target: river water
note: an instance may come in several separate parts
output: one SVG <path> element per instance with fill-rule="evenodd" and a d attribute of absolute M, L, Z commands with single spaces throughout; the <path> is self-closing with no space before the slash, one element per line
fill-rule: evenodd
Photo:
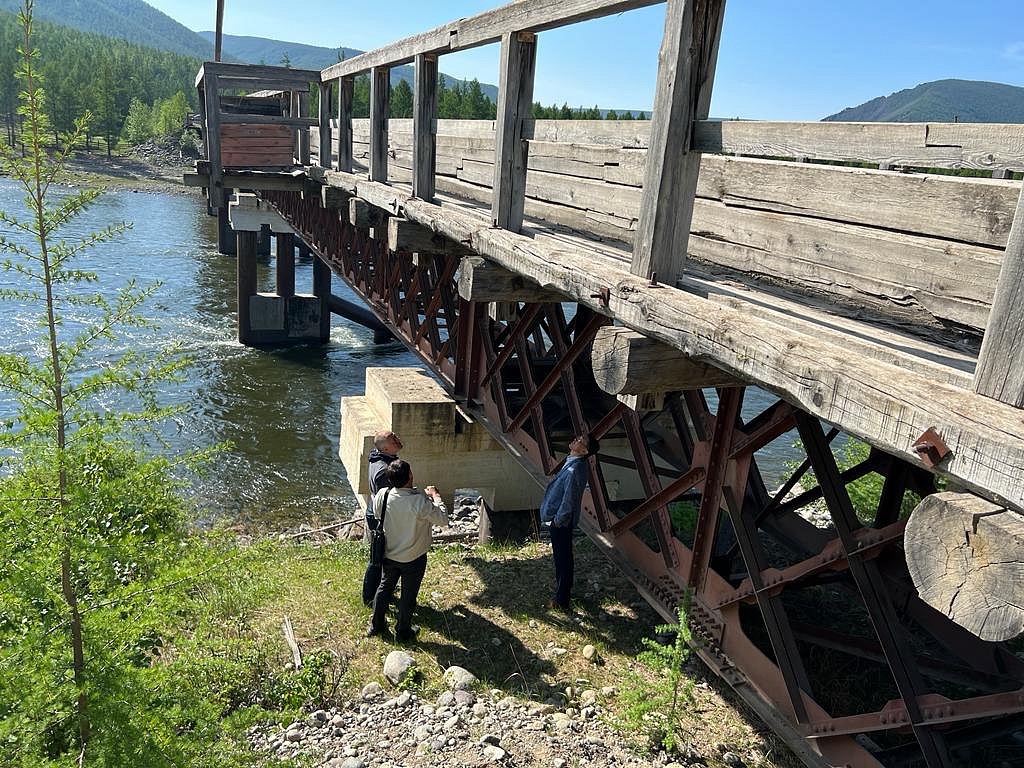
<path fill-rule="evenodd" d="M 145 309 L 158 328 L 137 330 L 118 344 L 151 351 L 175 341 L 193 361 L 181 383 L 162 385 L 161 402 L 184 407 L 161 431 L 173 451 L 185 452 L 227 441 L 231 447 L 215 457 L 205 476 L 193 480 L 194 499 L 202 519 L 220 518 L 244 524 L 274 524 L 348 515 L 356 506 L 338 456 L 340 397 L 363 393 L 366 366 L 416 366 L 418 359 L 397 342 L 375 346 L 370 332 L 340 317 L 333 318 L 330 344 L 277 351 L 253 350 L 235 341 L 235 260 L 216 251 L 216 219 L 206 216 L 204 202 L 195 195 L 112 191 L 101 196 L 62 236 L 68 239 L 122 220 L 134 225 L 116 241 L 87 250 L 78 266 L 99 273 L 100 283 L 90 289 L 111 295 L 133 278 L 141 284 L 163 283 Z M 0 349 L 25 349 L 39 333 L 30 327 L 36 313 L 27 307 L 0 301 Z M 784 437 L 759 460 L 770 488 L 784 469 L 791 441 Z M 0 178 L 0 211 L 17 212 L 24 209 L 16 184 Z M 296 265 L 296 290 L 311 292 L 312 263 L 299 259 Z M 269 256 L 259 262 L 259 290 L 273 290 L 274 277 Z M 744 410 L 752 414 L 771 400 L 750 394 Z M 0 392 L 0 420 L 11 413 L 9 393 Z M 358 302 L 338 277 L 332 292 Z M 0 271 L 0 281 L 10 285 L 13 277 Z M 100 366 L 106 351 L 97 353 L 93 365 Z"/>

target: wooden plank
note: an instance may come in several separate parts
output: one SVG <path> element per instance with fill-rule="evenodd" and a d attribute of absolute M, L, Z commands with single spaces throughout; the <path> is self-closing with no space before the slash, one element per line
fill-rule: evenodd
<path fill-rule="evenodd" d="M 268 115 L 244 114 L 226 113 L 221 115 L 221 123 L 226 124 L 267 125 L 280 125 L 306 128 L 316 126 L 319 122 L 314 118 Z"/>
<path fill-rule="evenodd" d="M 217 209 L 224 207 L 225 203 L 223 180 L 223 167 L 221 159 L 220 136 L 221 115 L 220 110 L 220 99 L 217 87 L 217 74 L 211 73 L 206 75 L 203 91 L 207 124 L 206 136 L 208 144 L 206 152 L 209 163 L 209 188 L 208 195 L 211 207 Z"/>
<path fill-rule="evenodd" d="M 218 89 L 223 90 L 231 89 L 246 91 L 248 95 L 262 91 L 279 91 L 300 88 L 307 88 L 311 82 L 319 84 L 320 80 L 319 75 L 306 79 L 300 76 L 284 77 L 277 77 L 269 79 L 263 79 L 255 77 L 218 76 Z M 283 70 L 289 72 L 294 70 Z"/>
<path fill-rule="evenodd" d="M 997 502 L 1003 501 L 1018 509 L 1024 508 L 1024 486 L 1018 481 L 1024 469 L 1024 414 L 1017 409 L 897 366 L 854 354 L 839 345 L 790 331 L 784 319 L 778 323 L 754 318 L 675 289 L 653 286 L 614 263 L 596 263 L 592 253 L 562 244 L 553 245 L 490 227 L 471 213 L 418 201 L 387 186 L 352 179 L 358 195 L 459 241 L 469 242 L 474 250 L 501 265 L 598 311 L 613 315 L 626 326 L 678 348 L 691 357 L 767 387 L 800 408 L 863 439 L 882 450 L 915 463 L 919 460 L 911 445 L 928 427 L 936 428 L 953 452 L 935 471 Z M 611 285 L 608 307 L 595 296 Z"/>
<path fill-rule="evenodd" d="M 327 80 L 341 76 L 358 74 L 379 66 L 392 66 L 412 61 L 416 54 L 429 53 L 437 54 L 476 47 L 499 41 L 504 34 L 522 31 L 537 32 L 582 21 L 656 4 L 664 0 L 561 0 L 557 5 L 547 0 L 520 0 L 468 18 L 460 19 L 327 67 L 321 73 L 322 79 Z"/>
<path fill-rule="evenodd" d="M 840 161 L 851 161 L 930 168 L 963 168 L 1024 170 L 1024 145 L 1020 139 L 1020 125 L 917 123 L 879 123 L 720 121 L 700 121 L 694 126 L 693 147 L 703 152 L 790 158 L 799 157 Z"/>
<path fill-rule="evenodd" d="M 321 81 L 320 72 L 316 70 L 296 69 L 288 67 L 217 62 L 204 62 L 200 70 L 200 75 L 222 75 L 228 77 L 242 77 L 275 82 L 276 79 L 298 81 L 304 84 Z"/>
<path fill-rule="evenodd" d="M 369 178 L 373 181 L 386 181 L 388 176 L 388 119 L 390 88 L 390 70 L 385 67 L 375 67 L 371 73 L 370 86 L 370 139 Z"/>
<path fill-rule="evenodd" d="M 740 386 L 743 382 L 713 366 L 690 359 L 678 349 L 621 326 L 607 326 L 600 329 L 594 339 L 591 356 L 595 382 L 603 391 L 617 395 L 635 395 L 725 386 Z"/>
<path fill-rule="evenodd" d="M 231 124 L 229 125 L 221 125 L 220 132 L 222 139 L 229 138 L 279 138 L 287 140 L 292 139 L 292 128 L 282 125 L 261 125 Z"/>
<path fill-rule="evenodd" d="M 531 116 L 533 100 L 533 89 L 536 58 L 536 35 L 519 32 L 508 32 L 501 37 L 500 76 L 492 206 L 492 222 L 494 226 L 518 232 L 522 227 L 526 189 L 528 135 L 523 133 L 525 119 Z"/>
<path fill-rule="evenodd" d="M 317 154 L 318 152 L 318 163 L 321 167 L 328 168 L 332 167 L 331 160 L 331 90 L 330 83 L 320 83 L 318 91 L 318 111 L 319 117 Z"/>
<path fill-rule="evenodd" d="M 982 639 L 994 642 L 1009 640 L 1024 632 L 1024 515 L 969 494 L 947 492 L 926 496 L 914 510 L 907 523 L 904 540 L 908 569 L 921 598 L 934 608 Z"/>
<path fill-rule="evenodd" d="M 225 187 L 229 189 L 241 188 L 259 190 L 299 191 L 305 188 L 306 183 L 304 179 L 294 177 L 287 174 L 262 173 L 256 174 L 244 174 L 227 171 L 223 176 Z M 184 186 L 195 187 L 209 188 L 210 184 L 208 175 L 199 173 L 186 173 L 183 177 Z"/>
<path fill-rule="evenodd" d="M 413 178 L 412 176 L 413 195 L 428 201 L 433 201 L 435 190 L 436 156 L 436 142 L 438 61 L 435 54 L 418 54 L 415 58 L 415 75 L 412 156 Z"/>
<path fill-rule="evenodd" d="M 352 104 L 354 92 L 354 77 L 343 77 L 338 80 L 338 123 L 336 136 L 338 161 L 337 170 L 349 172 L 352 170 L 353 150 L 352 111 Z"/>
<path fill-rule="evenodd" d="M 1024 194 L 1021 194 L 1018 203 L 998 279 L 979 358 L 974 387 L 978 393 L 1018 407 L 1024 406 Z"/>
<path fill-rule="evenodd" d="M 700 165 L 700 154 L 691 147 L 693 122 L 708 117 L 725 5 L 724 0 L 668 0 L 664 34 L 661 47 L 643 194 L 634 245 L 632 273 L 652 279 L 659 275 L 664 283 L 672 284 L 684 271 L 693 202 Z"/>
<path fill-rule="evenodd" d="M 309 93 L 305 88 L 294 92 L 296 101 L 293 110 L 293 114 L 303 119 L 311 120 L 311 126 L 297 126 L 298 147 L 296 156 L 299 164 L 305 166 L 310 165 L 310 133 L 308 129 L 317 125 L 317 121 L 311 118 L 307 118 Z"/>

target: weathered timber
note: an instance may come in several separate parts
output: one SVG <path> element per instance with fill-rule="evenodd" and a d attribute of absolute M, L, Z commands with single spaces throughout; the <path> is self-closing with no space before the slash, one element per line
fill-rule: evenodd
<path fill-rule="evenodd" d="M 388 221 L 388 246 L 391 251 L 400 252 L 414 252 L 424 254 L 440 254 L 458 256 L 462 256 L 473 253 L 465 245 L 452 241 L 418 224 L 401 217 L 391 217 Z"/>
<path fill-rule="evenodd" d="M 499 41 L 505 33 L 523 31 L 537 32 L 655 4 L 664 0 L 567 0 L 554 4 L 547 0 L 521 0 L 474 16 L 458 20 L 327 67 L 321 72 L 322 79 L 327 80 L 346 75 L 355 75 L 381 65 L 391 66 L 409 62 L 419 53 L 442 53 L 471 48 Z"/>
<path fill-rule="evenodd" d="M 295 245 L 293 233 L 279 233 L 275 235 L 276 243 L 276 262 L 275 267 L 276 281 L 276 292 L 279 297 L 289 298 L 295 295 Z"/>
<path fill-rule="evenodd" d="M 319 82 L 321 78 L 320 72 L 315 70 L 294 69 L 284 67 L 216 62 L 204 62 L 198 71 L 195 83 L 197 87 L 212 75 L 222 75 L 226 77 L 236 77 L 282 86 L 306 87 L 310 82 Z"/>
<path fill-rule="evenodd" d="M 232 124 L 263 125 L 281 125 L 305 128 L 313 127 L 318 125 L 318 119 L 298 116 L 288 116 L 224 113 L 220 114 L 220 122 L 225 125 Z"/>
<path fill-rule="evenodd" d="M 437 56 L 432 54 L 418 54 L 415 58 L 415 81 L 413 111 L 413 141 L 412 164 L 413 168 L 412 189 L 414 196 L 432 202 L 435 193 L 438 65 Z"/>
<path fill-rule="evenodd" d="M 974 383 L 975 390 L 979 393 L 1019 407 L 1024 406 L 1024 193 L 1018 203 L 1005 252 L 979 357 Z"/>
<path fill-rule="evenodd" d="M 320 299 L 320 310 L 319 339 L 321 343 L 327 343 L 330 337 L 331 317 L 330 305 L 332 276 L 332 271 L 330 265 L 318 256 L 313 255 L 313 294 Z"/>
<path fill-rule="evenodd" d="M 298 149 L 297 158 L 299 165 L 310 166 L 310 131 L 300 125 L 297 129 Z M 311 128 L 318 123 L 315 119 L 303 117 L 308 111 L 309 94 L 307 88 L 293 92 L 294 99 L 292 113 L 297 119 L 312 120 Z"/>
<path fill-rule="evenodd" d="M 225 204 L 223 176 L 223 167 L 221 159 L 220 138 L 220 99 L 216 83 L 216 74 L 210 76 L 200 94 L 200 98 L 204 101 L 207 122 L 206 137 L 207 142 L 206 153 L 209 164 L 209 179 L 208 196 L 212 207 L 218 209 L 223 208 Z"/>
<path fill-rule="evenodd" d="M 370 86 L 370 143 L 369 176 L 371 181 L 387 182 L 388 174 L 388 116 L 390 92 L 390 70 L 386 67 L 375 67 L 371 73 Z"/>
<path fill-rule="evenodd" d="M 387 213 L 357 197 L 350 197 L 349 202 L 349 220 L 351 225 L 361 229 L 377 228 L 385 225 L 388 217 Z"/>
<path fill-rule="evenodd" d="M 908 568 L 921 598 L 930 605 L 983 640 L 996 641 L 1008 640 L 1024 632 L 1024 515 L 967 493 L 940 493 L 925 497 L 912 513 L 907 524 L 904 540 Z"/>
<path fill-rule="evenodd" d="M 349 206 L 350 195 L 339 189 L 328 185 L 321 186 L 321 204 L 323 208 L 333 210 L 348 210 Z"/>
<path fill-rule="evenodd" d="M 496 128 L 496 150 L 493 174 L 492 222 L 495 226 L 518 232 L 522 225 L 526 192 L 528 137 L 523 131 L 525 119 L 531 115 L 536 57 L 536 36 L 530 33 L 510 32 L 503 35 L 501 39 L 500 78 Z"/>
<path fill-rule="evenodd" d="M 743 313 L 673 289 L 651 285 L 614 263 L 595 263 L 592 255 L 582 248 L 541 242 L 490 227 L 471 214 L 416 200 L 388 186 L 353 178 L 343 180 L 361 197 L 459 241 L 470 243 L 474 250 L 498 264 L 600 312 L 614 316 L 626 326 L 678 348 L 692 358 L 715 365 L 741 379 L 757 381 L 799 407 L 863 439 L 882 450 L 914 462 L 920 461 L 911 446 L 924 431 L 934 426 L 952 450 L 952 455 L 933 470 L 987 497 L 1024 509 L 1024 488 L 1018 480 L 1024 470 L 1024 414 L 1017 409 L 902 368 L 847 351 L 838 345 L 789 330 L 783 317 L 778 323 L 747 317 Z M 607 307 L 599 298 L 604 287 L 610 289 Z M 885 380 L 885 390 L 876 384 Z"/>
<path fill-rule="evenodd" d="M 338 80 L 337 131 L 336 136 L 338 161 L 335 169 L 347 172 L 352 171 L 353 148 L 352 115 L 352 107 L 354 92 L 354 77 L 343 77 Z"/>
<path fill-rule="evenodd" d="M 678 349 L 621 326 L 606 326 L 598 331 L 593 343 L 591 357 L 595 381 L 602 390 L 611 394 L 633 395 L 715 387 L 740 386 L 743 382 L 713 366 L 689 359 Z"/>
<path fill-rule="evenodd" d="M 477 256 L 462 259 L 459 272 L 458 289 L 460 297 L 468 301 L 477 302 L 499 302 L 560 303 L 566 298 L 558 293 L 541 287 L 528 279 Z"/>
<path fill-rule="evenodd" d="M 925 168 L 963 168 L 1024 170 L 1024 148 L 1019 139 L 1020 126 L 1009 124 L 912 123 L 877 123 L 722 121 L 703 120 L 694 125 L 693 148 L 702 152 L 788 158 L 800 157 L 838 161 L 856 161 Z"/>
<path fill-rule="evenodd" d="M 240 188 L 263 190 L 296 191 L 304 189 L 307 183 L 303 178 L 284 173 L 245 173 L 229 171 L 223 174 L 223 184 L 227 189 Z M 200 173 L 185 173 L 183 177 L 184 186 L 210 188 L 210 178 L 208 174 Z"/>
<path fill-rule="evenodd" d="M 663 282 L 670 285 L 683 274 L 701 155 L 691 147 L 693 122 L 708 117 L 725 5 L 725 0 L 669 0 L 666 6 L 665 29 L 661 46 L 643 194 L 638 220 L 631 272 L 650 279 L 659 274 Z"/>
<path fill-rule="evenodd" d="M 318 106 L 319 121 L 318 132 L 318 164 L 325 168 L 332 168 L 331 146 L 331 88 L 330 83 L 319 83 Z"/>

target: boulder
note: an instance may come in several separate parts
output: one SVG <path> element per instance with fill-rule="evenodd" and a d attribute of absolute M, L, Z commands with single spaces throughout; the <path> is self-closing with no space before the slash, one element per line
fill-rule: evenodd
<path fill-rule="evenodd" d="M 398 685 L 408 676 L 415 667 L 416 663 L 414 658 L 404 651 L 396 650 L 389 653 L 385 660 L 383 668 L 383 673 L 393 684 Z"/>

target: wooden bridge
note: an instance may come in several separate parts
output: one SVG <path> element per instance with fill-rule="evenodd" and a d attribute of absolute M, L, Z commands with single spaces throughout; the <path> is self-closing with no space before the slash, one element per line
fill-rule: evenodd
<path fill-rule="evenodd" d="M 238 250 L 240 338 L 254 344 L 256 228 L 278 217 L 278 300 L 294 299 L 293 235 L 317 255 L 316 295 L 303 307 L 324 339 L 332 274 L 343 279 L 444 384 L 468 416 L 483 424 L 541 483 L 554 472 L 570 436 L 587 430 L 621 449 L 593 457 L 583 528 L 667 619 L 688 596 L 700 656 L 811 766 L 1018 765 L 1024 758 L 1024 659 L 1008 643 L 1024 629 L 1024 211 L 1020 204 L 1024 128 L 1015 125 L 720 122 L 707 119 L 725 0 L 668 0 L 654 111 L 650 123 L 531 120 L 535 51 L 544 30 L 645 5 L 654 0 L 521 0 L 314 72 L 207 62 L 197 76 L 207 154 L 185 181 L 207 189 L 210 212 L 221 216 L 222 250 Z M 436 120 L 438 56 L 497 41 L 502 47 L 497 121 Z M 796 429 L 807 458 L 778 490 L 767 488 L 758 467 L 758 452 Z M 388 120 L 389 69 L 411 61 L 415 64 L 414 119 Z M 883 479 L 871 516 L 855 510 L 847 487 L 871 473 Z M 831 447 L 844 432 L 871 445 L 866 460 L 840 470 Z M 370 118 L 352 119 L 354 78 L 370 73 Z M 742 407 L 750 386 L 776 397 L 758 414 Z M 800 511 L 812 502 L 826 505 L 832 525 L 818 526 Z M 257 225 L 228 222 L 231 195 Z M 310 83 L 318 97 L 318 116 L 307 116 Z M 292 303 L 273 310 L 294 320 Z M 900 511 L 921 499 L 908 520 Z"/>

